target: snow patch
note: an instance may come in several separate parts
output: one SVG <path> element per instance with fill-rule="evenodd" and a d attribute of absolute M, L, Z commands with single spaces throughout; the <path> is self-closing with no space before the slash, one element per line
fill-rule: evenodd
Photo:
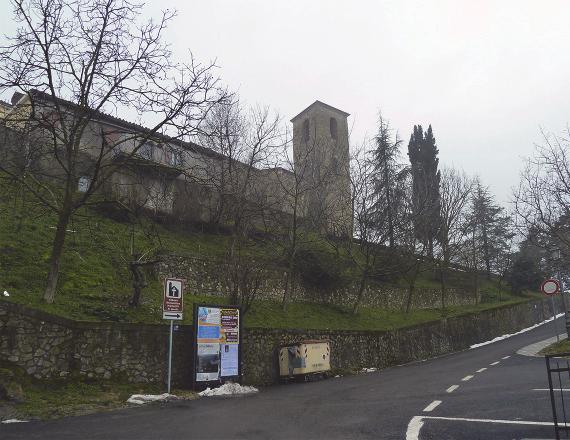
<path fill-rule="evenodd" d="M 246 394 L 257 393 L 258 389 L 254 387 L 250 386 L 243 386 L 237 383 L 228 382 L 217 388 L 210 389 L 209 387 L 204 390 L 198 394 L 202 397 L 218 396 L 231 395 L 242 395 Z"/>
<path fill-rule="evenodd" d="M 364 373 L 376 372 L 377 370 L 378 369 L 374 367 L 368 368 L 367 369 L 366 367 L 361 370 Z"/>
<path fill-rule="evenodd" d="M 158 401 L 164 401 L 177 400 L 180 398 L 171 394 L 165 393 L 160 395 L 140 394 L 135 394 L 130 397 L 127 401 L 129 403 L 142 405 L 148 403 Z"/>
<path fill-rule="evenodd" d="M 29 422 L 26 420 L 12 419 L 8 419 L 0 422 L 0 423 L 4 424 L 19 423 L 25 423 Z"/>
<path fill-rule="evenodd" d="M 470 346 L 470 350 L 476 348 L 497 342 L 511 337 L 517 335 L 527 332 L 544 324 L 550 322 L 555 318 L 551 317 L 539 323 L 511 334 L 506 334 L 502 336 L 499 336 L 489 341 L 484 342 L 476 344 Z M 564 316 L 564 312 L 556 315 L 556 319 L 557 318 Z"/>

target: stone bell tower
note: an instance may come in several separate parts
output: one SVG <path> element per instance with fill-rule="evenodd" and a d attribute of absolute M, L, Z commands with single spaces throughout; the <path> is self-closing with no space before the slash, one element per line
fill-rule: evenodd
<path fill-rule="evenodd" d="M 349 153 L 347 113 L 322 102 L 316 101 L 291 120 L 293 124 L 293 146 L 295 173 L 301 179 L 303 215 L 312 227 L 322 232 L 339 236 L 352 236 L 353 230 L 349 165 Z"/>

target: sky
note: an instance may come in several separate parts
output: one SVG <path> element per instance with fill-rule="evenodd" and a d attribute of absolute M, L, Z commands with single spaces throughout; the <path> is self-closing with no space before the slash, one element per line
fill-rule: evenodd
<path fill-rule="evenodd" d="M 247 103 L 269 105 L 287 121 L 317 99 L 350 113 L 351 146 L 356 146 L 375 134 L 378 111 L 382 113 L 404 140 L 403 157 L 414 124 L 432 125 L 439 149 L 440 166 L 454 166 L 480 178 L 504 205 L 508 205 L 513 187 L 517 185 L 524 158 L 532 154 L 534 144 L 541 142 L 540 128 L 560 135 L 568 125 L 570 96 L 570 2 L 566 0 L 516 0 L 487 1 L 447 0 L 413 1 L 255 0 L 147 0 L 143 14 L 151 16 L 165 8 L 178 10 L 177 16 L 165 35 L 178 59 L 187 59 L 189 49 L 200 62 L 216 60 L 222 80 Z M 0 29 L 11 32 L 10 7 L 6 0 L 0 2 Z"/>

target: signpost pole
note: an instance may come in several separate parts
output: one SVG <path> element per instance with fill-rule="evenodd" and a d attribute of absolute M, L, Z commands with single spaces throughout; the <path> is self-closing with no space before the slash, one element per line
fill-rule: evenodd
<path fill-rule="evenodd" d="M 167 391 L 169 395 L 171 391 L 171 378 L 172 356 L 172 352 L 173 330 L 173 320 L 170 320 L 170 325 L 169 342 L 169 346 L 168 367 L 168 378 Z"/>
<path fill-rule="evenodd" d="M 557 342 L 560 342 L 559 335 L 559 333 L 557 329 L 556 318 L 556 313 L 554 297 L 552 294 L 550 297 L 551 301 L 553 316 L 553 320 L 554 326 Z"/>
<path fill-rule="evenodd" d="M 542 282 L 541 286 L 541 290 L 545 295 L 550 296 L 553 316 L 553 321 L 557 342 L 560 342 L 559 333 L 557 328 L 556 319 L 556 309 L 555 305 L 554 296 L 555 295 L 561 292 L 561 287 L 559 281 L 555 279 L 547 279 Z"/>

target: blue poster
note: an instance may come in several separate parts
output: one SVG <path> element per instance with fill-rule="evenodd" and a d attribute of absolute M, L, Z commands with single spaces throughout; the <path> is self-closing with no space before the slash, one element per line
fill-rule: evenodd
<path fill-rule="evenodd" d="M 198 325 L 198 339 L 214 339 L 219 340 L 220 336 L 220 327 L 218 326 L 204 326 Z"/>

